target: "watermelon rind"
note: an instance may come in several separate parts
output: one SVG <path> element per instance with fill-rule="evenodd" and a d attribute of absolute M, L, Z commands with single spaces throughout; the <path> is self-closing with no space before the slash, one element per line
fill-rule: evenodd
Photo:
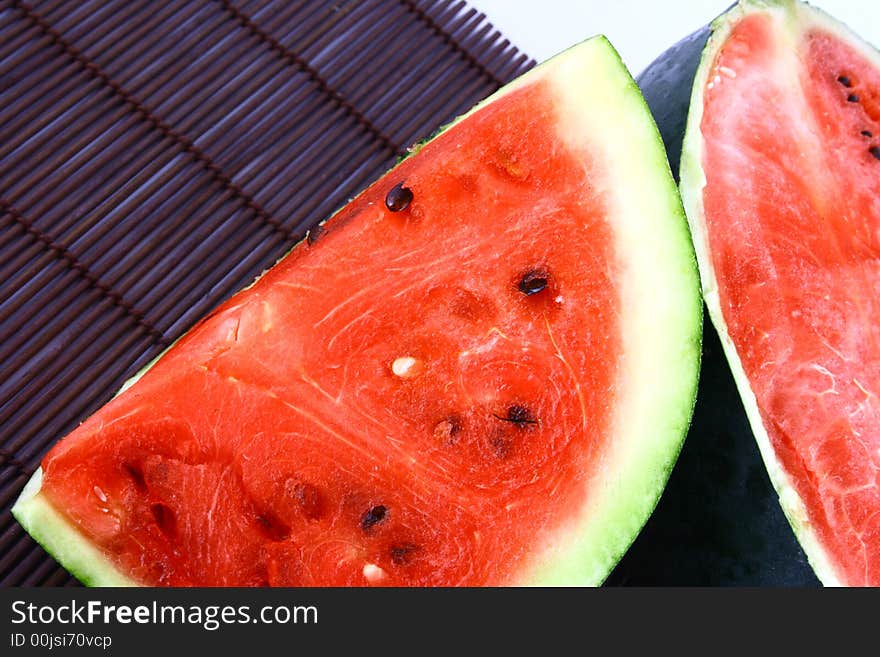
<path fill-rule="evenodd" d="M 38 468 L 26 485 L 12 510 L 13 515 L 35 540 L 74 576 L 84 584 L 91 586 L 119 587 L 128 586 L 138 585 L 118 570 L 108 557 L 92 543 L 71 523 L 69 519 L 54 508 L 40 492 L 42 483 L 42 468 Z"/>
<path fill-rule="evenodd" d="M 619 261 L 611 264 L 620 283 L 623 344 L 612 420 L 613 432 L 595 476 L 587 483 L 586 503 L 575 519 L 549 536 L 511 583 L 525 585 L 600 585 L 640 531 L 658 501 L 681 448 L 695 405 L 701 350 L 702 304 L 700 299 L 698 271 L 685 216 L 658 131 L 638 87 L 610 43 L 600 35 L 572 47 L 507 85 L 443 129 L 449 130 L 482 107 L 537 79 L 549 80 L 558 95 L 558 137 L 571 147 L 586 149 L 596 161 L 607 163 L 609 174 L 608 213 Z M 12 510 L 26 530 L 75 576 L 89 585 L 112 586 L 132 584 L 40 491 L 42 475 L 38 469 Z M 122 386 L 127 390 L 155 363 L 158 358 Z"/>
<path fill-rule="evenodd" d="M 525 580 L 542 585 L 600 584 L 630 546 L 658 502 L 682 446 L 696 401 L 702 342 L 702 314 L 697 267 L 684 212 L 669 167 L 662 139 L 638 86 L 609 42 L 603 37 L 595 37 L 587 54 L 572 49 L 557 57 L 565 58 L 555 78 L 572 116 L 568 139 L 581 139 L 622 181 L 608 190 L 617 207 L 608 210 L 615 232 L 620 270 L 624 365 L 621 372 L 610 447 L 595 480 L 590 482 L 587 506 L 577 524 L 555 535 Z"/>
<path fill-rule="evenodd" d="M 797 32 L 815 26 L 827 31 L 848 43 L 880 68 L 880 53 L 837 20 L 810 5 L 792 0 L 744 0 L 712 22 L 710 35 L 695 76 L 682 149 L 680 169 L 680 192 L 691 230 L 700 271 L 702 292 L 710 318 L 718 333 L 762 457 L 784 513 L 817 576 L 825 586 L 839 586 L 843 584 L 831 557 L 821 543 L 808 515 L 807 510 L 790 477 L 777 458 L 761 416 L 756 399 L 735 346 L 729 334 L 722 314 L 717 282 L 709 251 L 708 234 L 702 198 L 706 180 L 702 167 L 703 141 L 700 127 L 703 115 L 703 96 L 714 59 L 736 24 L 746 16 L 757 12 L 771 14 L 793 37 Z"/>

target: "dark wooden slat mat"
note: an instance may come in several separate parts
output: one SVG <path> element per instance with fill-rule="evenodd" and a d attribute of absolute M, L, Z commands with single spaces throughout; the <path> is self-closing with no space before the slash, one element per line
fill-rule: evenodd
<path fill-rule="evenodd" d="M 67 585 L 75 583 L 14 521 L 9 509 L 48 447 L 110 398 L 121 384 L 212 308 L 274 262 L 315 225 L 388 168 L 416 142 L 534 64 L 492 28 L 483 15 L 456 0 L 176 1 L 0 2 L 0 412 L 0 585 Z"/>

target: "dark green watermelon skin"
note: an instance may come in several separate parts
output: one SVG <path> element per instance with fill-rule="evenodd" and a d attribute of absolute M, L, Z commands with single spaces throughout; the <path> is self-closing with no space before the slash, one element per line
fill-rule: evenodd
<path fill-rule="evenodd" d="M 611 585 L 819 586 L 818 582 L 782 511 L 754 439 L 737 388 L 715 330 L 704 311 L 703 362 L 697 402 L 689 434 L 661 501 L 645 528 L 605 583 Z M 658 124 L 676 180 L 694 76 L 712 28 L 704 26 L 662 54 L 636 79 Z"/>
<path fill-rule="evenodd" d="M 680 157 L 694 78 L 701 59 L 702 52 L 711 33 L 711 27 L 707 25 L 681 40 L 658 57 L 638 76 L 636 80 L 655 119 L 663 139 L 674 178 L 678 183 Z"/>

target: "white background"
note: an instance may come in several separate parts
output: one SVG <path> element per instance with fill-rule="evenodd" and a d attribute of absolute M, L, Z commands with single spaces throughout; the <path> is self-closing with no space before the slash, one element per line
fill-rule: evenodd
<path fill-rule="evenodd" d="M 469 0 L 469 4 L 487 15 L 490 21 L 515 45 L 540 62 L 571 45 L 599 33 L 606 35 L 617 49 L 633 75 L 637 75 L 659 54 L 679 40 L 705 24 L 732 4 L 733 0 Z M 876 46 L 880 46 L 880 0 L 816 0 L 811 3 L 846 23 L 864 38 Z"/>

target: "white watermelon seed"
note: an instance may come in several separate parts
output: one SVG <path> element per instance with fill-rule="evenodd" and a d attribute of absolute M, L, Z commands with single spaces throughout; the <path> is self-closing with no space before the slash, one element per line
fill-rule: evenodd
<path fill-rule="evenodd" d="M 391 367 L 393 374 L 402 378 L 411 377 L 417 375 L 421 368 L 421 363 L 416 358 L 409 356 L 403 356 L 394 360 Z"/>
<path fill-rule="evenodd" d="M 386 572 L 379 565 L 368 563 L 363 566 L 363 574 L 369 583 L 376 583 L 382 581 L 386 576 Z"/>

